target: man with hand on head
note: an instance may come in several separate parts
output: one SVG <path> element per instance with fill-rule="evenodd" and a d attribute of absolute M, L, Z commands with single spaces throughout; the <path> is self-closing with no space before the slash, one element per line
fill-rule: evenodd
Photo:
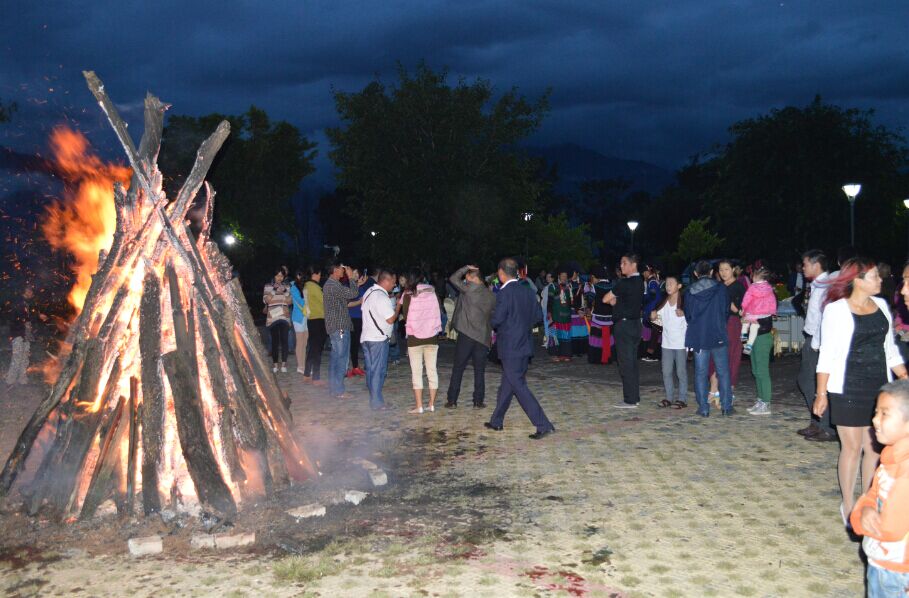
<path fill-rule="evenodd" d="M 458 334 L 451 377 L 447 394 L 446 408 L 456 408 L 463 375 L 469 361 L 473 361 L 474 379 L 473 404 L 475 408 L 485 407 L 485 365 L 491 342 L 491 333 L 490 318 L 496 302 L 495 295 L 485 286 L 478 267 L 474 266 L 464 266 L 450 277 L 449 281 L 459 292 L 452 320 L 454 328 Z"/>
<path fill-rule="evenodd" d="M 336 398 L 353 398 L 345 392 L 344 379 L 350 350 L 351 334 L 353 327 L 347 303 L 358 298 L 358 284 L 359 272 L 343 264 L 339 261 L 333 260 L 329 265 L 329 278 L 323 288 L 323 299 L 325 315 L 325 325 L 331 344 L 331 353 L 329 365 L 329 393 Z M 346 275 L 350 284 L 345 287 L 340 281 Z"/>

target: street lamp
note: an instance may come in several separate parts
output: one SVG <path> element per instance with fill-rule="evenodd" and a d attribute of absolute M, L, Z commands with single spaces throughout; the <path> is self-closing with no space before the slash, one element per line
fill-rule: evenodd
<path fill-rule="evenodd" d="M 854 248 L 855 244 L 854 207 L 856 197 L 858 196 L 861 190 L 861 185 L 856 183 L 847 184 L 842 187 L 843 190 L 846 195 L 850 205 L 850 243 Z"/>
<path fill-rule="evenodd" d="M 223 238 L 223 242 L 228 246 L 233 246 L 236 242 L 237 241 L 236 237 L 232 234 L 228 233 Z"/>
<path fill-rule="evenodd" d="M 639 221 L 627 221 L 627 225 L 631 232 L 631 251 L 634 252 L 634 233 L 636 229 L 639 225 Z"/>

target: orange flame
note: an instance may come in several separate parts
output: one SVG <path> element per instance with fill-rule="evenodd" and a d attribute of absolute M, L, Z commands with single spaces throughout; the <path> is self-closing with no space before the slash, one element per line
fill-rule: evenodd
<path fill-rule="evenodd" d="M 77 277 L 67 299 L 77 310 L 81 310 L 91 282 L 91 277 L 97 270 L 100 250 L 109 250 L 116 224 L 116 213 L 113 196 L 113 184 L 118 181 L 127 188 L 132 173 L 131 169 L 121 165 L 104 163 L 97 155 L 93 154 L 86 138 L 78 132 L 60 125 L 51 133 L 50 142 L 55 164 L 66 183 L 63 200 L 54 201 L 47 209 L 42 229 L 52 247 L 69 252 L 75 258 L 71 269 Z"/>

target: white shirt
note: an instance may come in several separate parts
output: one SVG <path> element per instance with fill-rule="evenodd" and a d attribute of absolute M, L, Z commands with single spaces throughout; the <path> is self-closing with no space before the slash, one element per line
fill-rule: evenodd
<path fill-rule="evenodd" d="M 687 322 L 684 313 L 681 317 L 676 314 L 677 306 L 673 306 L 667 301 L 663 307 L 658 312 L 661 318 L 663 325 L 663 332 L 661 345 L 663 349 L 676 350 L 685 350 L 685 337 L 687 329 Z"/>
<path fill-rule="evenodd" d="M 823 306 L 829 284 L 832 278 L 830 273 L 824 272 L 814 279 L 810 284 L 811 291 L 809 297 L 803 329 L 804 333 L 812 336 L 812 348 L 817 351 L 820 346 L 820 337 Z"/>
<path fill-rule="evenodd" d="M 392 300 L 384 288 L 378 285 L 374 285 L 367 290 L 364 296 L 362 307 L 363 316 L 362 321 L 362 329 L 360 337 L 360 342 L 380 342 L 389 340 L 394 326 L 386 321 L 396 313 Z"/>
<path fill-rule="evenodd" d="M 826 391 L 839 394 L 843 392 L 843 387 L 847 360 L 854 331 L 854 318 L 846 297 L 827 305 L 824 310 L 821 326 L 822 338 L 816 372 L 829 374 Z M 883 299 L 871 297 L 885 316 L 889 324 L 888 333 L 884 335 L 884 346 L 888 380 L 893 380 L 892 368 L 904 363 L 895 342 L 892 332 L 892 318 L 888 305 Z"/>

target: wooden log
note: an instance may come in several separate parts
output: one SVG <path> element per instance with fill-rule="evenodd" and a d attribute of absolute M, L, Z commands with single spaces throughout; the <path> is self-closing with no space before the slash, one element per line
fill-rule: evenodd
<path fill-rule="evenodd" d="M 165 112 L 170 106 L 164 103 L 158 98 L 150 93 L 147 93 L 144 103 L 144 131 L 138 149 L 139 159 L 148 164 L 156 164 L 161 143 Z"/>
<path fill-rule="evenodd" d="M 118 460 L 115 449 L 119 446 L 120 432 L 122 427 L 125 399 L 121 395 L 116 406 L 109 414 L 101 427 L 101 440 L 98 457 L 91 481 L 80 512 L 79 519 L 86 520 L 92 517 L 99 506 L 108 496 Z"/>
<path fill-rule="evenodd" d="M 196 302 L 197 322 L 202 349 L 212 393 L 218 405 L 219 411 L 217 415 L 221 437 L 222 453 L 231 475 L 231 479 L 237 484 L 246 478 L 241 466 L 234 436 L 233 408 L 228 392 L 221 361 L 222 352 L 216 341 L 211 325 L 212 315 L 205 313 L 201 303 Z"/>
<path fill-rule="evenodd" d="M 206 194 L 205 205 L 200 231 L 197 241 L 198 247 L 201 248 L 210 238 L 213 219 L 215 192 L 211 184 L 207 180 L 204 184 Z"/>
<path fill-rule="evenodd" d="M 29 512 L 36 512 L 48 493 L 50 484 L 54 481 L 53 471 L 59 462 L 66 447 L 75 417 L 76 405 L 80 397 L 89 397 L 85 400 L 93 402 L 97 396 L 103 357 L 103 348 L 98 338 L 92 338 L 86 344 L 86 356 L 80 372 L 79 380 L 70 393 L 70 400 L 61 407 L 61 416 L 52 446 L 45 454 L 36 472 L 29 491 L 31 494 Z"/>
<path fill-rule="evenodd" d="M 143 453 L 142 464 L 142 480 L 143 510 L 146 515 L 160 511 L 159 481 L 158 470 L 162 457 L 164 413 L 164 393 L 159 360 L 161 353 L 161 293 L 159 279 L 153 271 L 148 270 L 144 279 L 143 294 L 140 305 L 140 317 L 139 338 L 142 402 L 141 406 L 142 440 Z"/>
<path fill-rule="evenodd" d="M 274 430 L 276 438 L 283 451 L 288 472 L 295 481 L 303 481 L 315 475 L 315 469 L 306 454 L 298 444 L 291 431 L 292 427 L 290 414 L 284 403 L 284 397 L 266 360 L 264 347 L 259 339 L 250 311 L 243 296 L 239 280 L 233 279 L 225 288 L 225 292 L 229 297 L 229 303 L 236 319 L 236 329 L 246 347 L 250 365 L 256 380 L 263 393 L 262 411 L 267 418 L 266 422 Z"/>
<path fill-rule="evenodd" d="M 171 222 L 175 226 L 183 222 L 189 209 L 211 166 L 218 152 L 230 133 L 230 123 L 225 120 L 218 124 L 216 129 L 202 144 L 197 152 L 195 161 L 191 170 L 179 192 L 173 204 L 170 216 Z"/>
<path fill-rule="evenodd" d="M 211 446 L 205 433 L 203 412 L 194 377 L 188 362 L 181 349 L 164 354 L 161 359 L 168 377 L 173 394 L 177 430 L 182 452 L 199 499 L 203 505 L 225 515 L 233 515 L 237 510 L 229 489 L 223 479 Z"/>
<path fill-rule="evenodd" d="M 87 358 L 78 387 L 74 390 L 72 398 L 64 407 L 65 420 L 59 431 L 54 443 L 54 450 L 50 453 L 37 472 L 35 489 L 30 498 L 28 512 L 33 515 L 40 509 L 42 502 L 46 499 L 58 515 L 63 515 L 71 503 L 76 487 L 76 481 L 82 469 L 88 452 L 98 432 L 98 428 L 119 383 L 121 362 L 120 357 L 116 357 L 107 378 L 104 388 L 99 397 L 98 392 L 103 366 L 103 348 L 99 344 Z"/>
<path fill-rule="evenodd" d="M 132 515 L 136 481 L 136 465 L 138 449 L 139 429 L 139 413 L 138 409 L 139 393 L 139 382 L 137 378 L 131 376 L 130 381 L 130 395 L 128 407 L 129 437 L 126 475 L 127 481 L 126 486 L 125 511 L 127 515 Z"/>

